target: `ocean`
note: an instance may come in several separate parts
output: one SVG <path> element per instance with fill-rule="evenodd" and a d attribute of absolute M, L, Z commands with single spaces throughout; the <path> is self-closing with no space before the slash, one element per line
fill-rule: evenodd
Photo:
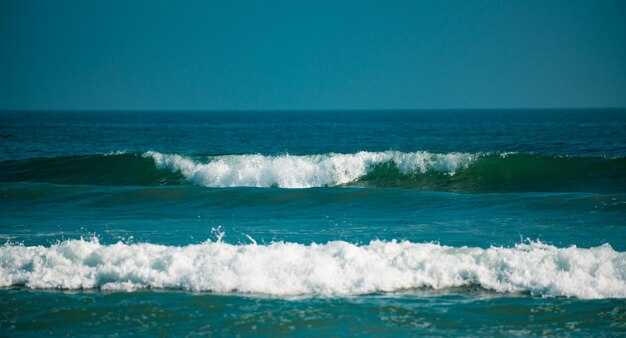
<path fill-rule="evenodd" d="M 626 110 L 613 109 L 573 110 L 297 111 L 146 111 L 0 112 L 0 336 L 210 335 L 215 336 L 424 336 L 625 336 L 626 330 Z"/>

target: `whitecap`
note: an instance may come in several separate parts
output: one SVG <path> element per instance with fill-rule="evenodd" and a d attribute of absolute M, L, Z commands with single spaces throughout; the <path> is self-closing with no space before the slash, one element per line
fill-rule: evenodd
<path fill-rule="evenodd" d="M 614 298 L 626 298 L 626 253 L 616 251 L 608 244 L 590 248 L 567 247 L 561 248 L 537 242 L 526 243 L 506 248 L 451 247 L 432 243 L 414 243 L 406 241 L 373 241 L 365 245 L 357 245 L 342 241 L 306 245 L 287 242 L 277 242 L 266 245 L 252 244 L 235 245 L 218 241 L 184 246 L 169 246 L 144 243 L 102 245 L 96 239 L 64 241 L 47 247 L 6 244 L 0 247 L 0 287 L 20 285 L 36 289 L 98 289 L 128 291 L 142 288 L 176 289 L 224 293 L 262 294 L 280 296 L 313 295 L 336 296 L 398 291 L 417 288 L 441 289 L 466 286 L 476 286 L 501 293 L 522 292 L 541 297 Z"/>
<path fill-rule="evenodd" d="M 453 175 L 460 169 L 467 168 L 480 154 L 460 153 L 451 153 L 441 154 L 422 151 L 405 153 L 397 151 L 373 152 L 364 151 L 352 154 L 343 154 L 335 153 L 312 155 L 296 155 L 267 156 L 258 154 L 246 155 L 226 155 L 207 158 L 205 162 L 189 157 L 176 154 L 166 154 L 150 151 L 142 155 L 153 159 L 157 167 L 166 168 L 174 172 L 179 172 L 191 182 L 208 187 L 235 187 L 240 186 L 261 187 L 302 188 L 336 186 L 353 182 L 365 176 L 378 165 L 392 163 L 403 174 L 423 174 L 429 172 L 436 172 Z"/>

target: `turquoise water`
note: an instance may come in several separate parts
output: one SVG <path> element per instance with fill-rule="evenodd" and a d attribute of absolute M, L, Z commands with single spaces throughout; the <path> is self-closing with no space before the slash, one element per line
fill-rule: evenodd
<path fill-rule="evenodd" d="M 195 112 L 4 112 L 0 114 L 0 272 L 0 335 L 212 334 L 217 335 L 459 335 L 622 335 L 626 329 L 626 110 L 561 110 L 489 111 Z"/>

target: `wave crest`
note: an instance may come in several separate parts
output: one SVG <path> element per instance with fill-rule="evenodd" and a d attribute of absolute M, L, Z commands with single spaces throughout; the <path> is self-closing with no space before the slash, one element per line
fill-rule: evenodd
<path fill-rule="evenodd" d="M 157 167 L 182 173 L 189 181 L 208 187 L 228 187 L 245 186 L 258 187 L 305 188 L 341 185 L 356 181 L 371 172 L 375 167 L 383 165 L 393 165 L 403 175 L 431 172 L 445 173 L 453 176 L 460 168 L 467 168 L 480 154 L 458 153 L 437 154 L 422 151 L 407 153 L 397 151 L 371 152 L 364 151 L 352 154 L 340 154 L 334 153 L 326 154 L 293 156 L 289 155 L 276 156 L 252 155 L 227 155 L 210 158 L 207 164 L 178 154 L 166 154 L 150 151 L 142 155 L 153 159 Z"/>
<path fill-rule="evenodd" d="M 568 191 L 610 193 L 626 191 L 626 157 L 615 158 L 551 156 L 535 154 L 501 153 L 459 153 L 401 152 L 397 151 L 371 152 L 365 151 L 349 154 L 329 153 L 325 154 L 272 156 L 255 154 L 202 156 L 177 154 L 167 154 L 151 151 L 139 154 L 82 155 L 62 157 L 25 159 L 0 162 L 0 182 L 35 182 L 59 184 L 85 184 L 105 186 L 139 185 L 144 186 L 177 185 L 193 184 L 210 187 L 271 187 L 294 188 L 330 187 L 347 185 L 353 187 L 402 188 L 470 193 L 539 191 L 544 192 L 561 192 Z"/>
<path fill-rule="evenodd" d="M 351 295 L 378 292 L 391 292 L 424 287 L 438 289 L 474 285 L 499 292 L 527 292 L 535 296 L 593 298 L 626 298 L 626 253 L 616 251 L 608 244 L 587 249 L 574 247 L 560 248 L 536 242 L 521 244 L 508 248 L 449 247 L 431 243 L 413 243 L 405 241 L 373 241 L 366 245 L 356 245 L 341 241 L 308 245 L 280 242 L 267 245 L 233 245 L 218 241 L 180 247 L 149 244 L 124 244 L 102 245 L 96 239 L 88 240 L 66 240 L 50 247 L 13 245 L 9 244 L 0 247 L 0 286 L 24 285 L 30 288 L 86 289 L 95 288 L 119 290 L 131 290 L 137 288 L 163 288 L 224 293 L 234 292 L 283 296 L 304 295 Z"/>

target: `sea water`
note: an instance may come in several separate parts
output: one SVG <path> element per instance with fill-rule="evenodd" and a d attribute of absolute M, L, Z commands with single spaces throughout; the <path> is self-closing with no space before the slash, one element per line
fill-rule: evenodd
<path fill-rule="evenodd" d="M 626 333 L 626 110 L 597 110 L 334 111 L 118 112 L 1 112 L 0 123 L 0 334 L 13 336 L 158 334 L 163 335 L 389 335 L 618 335 Z"/>

